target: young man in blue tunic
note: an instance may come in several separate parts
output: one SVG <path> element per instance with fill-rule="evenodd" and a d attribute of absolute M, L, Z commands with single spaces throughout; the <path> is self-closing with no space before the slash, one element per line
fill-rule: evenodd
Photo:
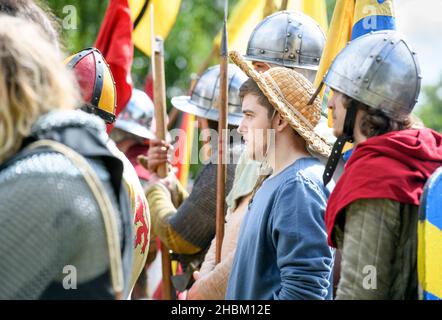
<path fill-rule="evenodd" d="M 315 133 L 314 128 L 319 122 L 321 111 L 320 102 L 318 97 L 312 105 L 307 105 L 313 91 L 312 85 L 305 77 L 293 70 L 277 67 L 260 74 L 253 70 L 244 62 L 239 54 L 232 52 L 231 59 L 242 68 L 250 78 L 241 86 L 240 93 L 244 117 L 238 129 L 245 139 L 250 158 L 266 163 L 268 173 L 259 181 L 242 224 L 236 252 L 227 288 L 226 299 L 243 300 L 255 299 L 260 300 L 281 299 L 285 300 L 304 299 L 331 299 L 331 273 L 333 265 L 333 253 L 327 243 L 327 235 L 324 222 L 324 213 L 329 192 L 323 185 L 322 178 L 324 167 L 313 154 L 329 157 L 330 147 L 323 138 Z"/>

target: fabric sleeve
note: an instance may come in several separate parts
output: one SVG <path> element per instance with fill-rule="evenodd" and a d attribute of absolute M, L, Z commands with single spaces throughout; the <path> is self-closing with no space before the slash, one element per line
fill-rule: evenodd
<path fill-rule="evenodd" d="M 215 235 L 216 225 L 216 200 L 217 196 L 216 185 L 216 180 L 217 164 L 210 163 L 205 165 L 195 181 L 192 191 L 189 195 L 177 209 L 175 213 L 170 215 L 169 222 L 172 227 L 182 238 L 193 246 L 202 250 L 208 248 Z M 226 188 L 226 193 L 230 190 L 233 181 L 235 165 L 227 165 Z"/>
<path fill-rule="evenodd" d="M 355 299 L 389 299 L 392 280 L 392 258 L 398 244 L 400 223 L 399 216 L 399 203 L 384 199 L 363 199 L 351 203 L 345 210 L 345 221 L 340 280 L 338 286 L 336 299 L 344 300 Z"/>
<path fill-rule="evenodd" d="M 228 281 L 232 266 L 235 253 L 235 250 L 234 250 L 224 257 L 220 263 L 216 265 L 210 273 L 203 275 L 200 279 L 200 292 L 202 299 L 209 300 L 223 300 L 225 297 L 227 286 Z"/>
<path fill-rule="evenodd" d="M 202 249 L 191 244 L 181 237 L 170 223 L 170 218 L 177 214 L 177 211 L 172 202 L 170 193 L 168 189 L 160 183 L 157 183 L 147 189 L 146 195 L 149 205 L 151 219 L 152 233 L 158 236 L 163 243 L 171 250 L 180 254 L 195 254 Z"/>
<path fill-rule="evenodd" d="M 217 238 L 213 239 L 209 248 L 209 249 L 204 258 L 204 260 L 199 271 L 200 271 L 201 276 L 204 276 L 208 274 L 213 270 L 216 265 L 216 239 Z"/>
<path fill-rule="evenodd" d="M 318 299 L 325 299 L 329 296 L 331 273 L 333 262 L 332 251 L 327 244 L 327 236 L 323 218 L 326 202 L 326 196 L 316 185 L 302 178 L 297 178 L 284 184 L 279 191 L 273 209 L 270 223 L 272 238 L 277 254 L 277 264 L 280 270 L 281 282 L 281 290 L 274 293 L 274 298 L 279 300 Z"/>

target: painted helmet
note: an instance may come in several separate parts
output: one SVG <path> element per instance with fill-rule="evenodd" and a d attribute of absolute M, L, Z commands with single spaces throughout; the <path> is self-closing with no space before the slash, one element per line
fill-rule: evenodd
<path fill-rule="evenodd" d="M 87 112 L 95 114 L 99 116 L 108 123 L 112 123 L 115 121 L 116 95 L 115 83 L 109 67 L 107 63 L 99 50 L 95 48 L 87 48 L 69 57 L 65 61 L 66 65 L 73 70 L 78 82 L 84 103 L 83 108 Z"/>

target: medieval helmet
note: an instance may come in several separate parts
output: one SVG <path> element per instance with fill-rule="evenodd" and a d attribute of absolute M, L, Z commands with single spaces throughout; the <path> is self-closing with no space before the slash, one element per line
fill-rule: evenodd
<path fill-rule="evenodd" d="M 421 79 L 420 70 L 416 55 L 411 49 L 400 33 L 393 31 L 379 31 L 369 33 L 350 42 L 337 56 L 328 71 L 324 79 L 324 83 L 334 90 L 338 91 L 361 103 L 381 111 L 392 119 L 405 119 L 411 112 L 416 102 L 420 91 Z M 352 103 L 346 110 L 342 135 L 336 140 L 326 166 L 323 177 L 324 185 L 330 181 L 346 142 L 353 141 L 354 128 L 357 110 L 356 104 Z M 320 88 L 318 89 L 310 101 L 314 99 Z"/>
<path fill-rule="evenodd" d="M 326 39 L 325 35 L 320 26 L 309 16 L 299 12 L 289 11 L 279 11 L 267 17 L 256 26 L 249 39 L 245 59 L 255 61 L 260 61 L 286 67 L 313 70 L 317 70 Z"/>
<path fill-rule="evenodd" d="M 400 119 L 406 118 L 411 112 L 417 102 L 421 84 L 421 75 L 416 53 L 411 50 L 408 44 L 400 33 L 396 31 L 377 31 L 363 36 L 351 41 L 335 59 L 324 79 L 325 84 L 331 88 L 345 94 L 350 97 L 371 107 L 382 111 L 391 118 Z"/>
<path fill-rule="evenodd" d="M 73 70 L 78 82 L 84 103 L 83 108 L 87 112 L 95 114 L 99 116 L 108 123 L 113 123 L 115 120 L 116 94 L 115 83 L 110 68 L 99 50 L 95 48 L 87 48 L 69 57 L 65 61 L 66 65 Z"/>
<path fill-rule="evenodd" d="M 220 66 L 216 65 L 207 69 L 201 76 L 196 83 L 192 91 L 191 96 L 184 96 L 174 97 L 171 101 L 174 107 L 184 112 L 190 113 L 203 118 L 218 121 L 219 116 L 218 109 L 219 86 L 220 78 Z M 238 126 L 242 118 L 241 103 L 239 95 L 239 88 L 248 78 L 241 70 L 240 68 L 233 64 L 228 64 L 228 115 L 227 122 L 231 125 Z"/>
<path fill-rule="evenodd" d="M 114 128 L 124 131 L 138 137 L 149 140 L 155 138 L 153 127 L 154 111 L 154 105 L 152 101 L 145 92 L 134 88 L 132 91 L 131 99 L 126 106 L 118 116 Z"/>

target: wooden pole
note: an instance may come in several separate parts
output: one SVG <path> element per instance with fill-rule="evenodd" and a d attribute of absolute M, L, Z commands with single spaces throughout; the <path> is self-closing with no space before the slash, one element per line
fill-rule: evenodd
<path fill-rule="evenodd" d="M 151 40 L 152 48 L 151 52 L 153 76 L 154 99 L 156 128 L 156 134 L 158 139 L 165 140 L 167 131 L 165 119 L 167 114 L 166 107 L 165 82 L 164 57 L 164 47 L 163 40 L 159 37 L 155 37 L 154 26 L 154 8 L 152 4 L 150 8 L 151 28 Z M 162 296 L 163 300 L 172 300 L 174 296 L 173 294 L 173 286 L 171 281 L 172 271 L 169 250 L 162 242 L 160 245 L 162 264 L 162 271 L 163 275 L 162 284 Z M 168 172 L 167 162 L 157 169 L 157 175 L 163 178 L 167 176 Z"/>
<path fill-rule="evenodd" d="M 162 300 L 173 300 L 174 298 L 173 291 L 173 287 L 171 279 L 172 273 L 172 269 L 169 252 L 169 249 L 161 242 L 160 246 L 162 263 Z"/>
<path fill-rule="evenodd" d="M 165 140 L 166 138 L 167 127 L 166 125 L 167 113 L 166 104 L 165 81 L 164 58 L 164 47 L 163 40 L 159 37 L 155 37 L 155 49 L 152 56 L 154 61 L 153 65 L 154 69 L 153 75 L 154 93 L 155 114 L 156 126 L 156 134 L 158 139 Z M 164 178 L 167 176 L 168 172 L 167 163 L 165 163 L 159 167 L 157 173 L 159 177 Z"/>
<path fill-rule="evenodd" d="M 283 0 L 281 4 L 281 6 L 280 11 L 287 10 L 288 4 L 288 0 Z"/>
<path fill-rule="evenodd" d="M 225 4 L 224 21 L 220 54 L 220 84 L 219 109 L 218 132 L 218 155 L 217 178 L 217 194 L 216 227 L 216 264 L 221 261 L 222 242 L 224 237 L 225 209 L 225 195 L 227 151 L 227 136 L 228 132 L 227 127 L 228 99 L 228 88 L 227 84 L 228 70 L 228 59 L 227 36 L 227 26 L 228 0 L 225 0 Z"/>

